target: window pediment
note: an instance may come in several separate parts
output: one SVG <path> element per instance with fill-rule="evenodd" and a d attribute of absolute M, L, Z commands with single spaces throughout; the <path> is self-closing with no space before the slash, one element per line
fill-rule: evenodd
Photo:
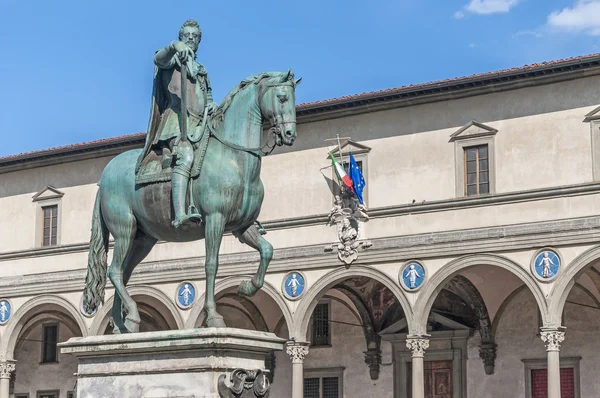
<path fill-rule="evenodd" d="M 472 120 L 451 135 L 449 142 L 451 142 L 466 139 L 482 137 L 495 135 L 499 131 L 494 128 L 479 122 Z"/>
<path fill-rule="evenodd" d="M 351 139 L 346 139 L 341 141 L 339 145 L 335 147 L 335 148 L 331 153 L 335 156 L 339 158 L 340 156 L 340 149 L 343 156 L 347 156 L 352 151 L 353 155 L 366 154 L 370 152 L 371 148 L 365 145 L 356 142 Z"/>
<path fill-rule="evenodd" d="M 35 202 L 52 199 L 56 199 L 60 198 L 64 196 L 64 193 L 54 187 L 50 185 L 48 185 L 48 186 L 37 193 L 32 197 L 32 201 Z"/>

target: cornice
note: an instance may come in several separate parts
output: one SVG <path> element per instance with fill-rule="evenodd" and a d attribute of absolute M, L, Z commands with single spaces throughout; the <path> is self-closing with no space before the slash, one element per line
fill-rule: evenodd
<path fill-rule="evenodd" d="M 600 216 L 595 216 L 552 221 L 509 225 L 486 228 L 470 229 L 372 239 L 372 247 L 362 252 L 357 264 L 374 266 L 385 263 L 406 261 L 412 258 L 448 258 L 479 253 L 498 253 L 532 249 L 545 246 L 561 247 L 565 246 L 597 244 L 600 239 Z M 6 297 L 29 296 L 47 293 L 82 291 L 87 270 L 79 269 L 20 276 L 5 277 L 0 280 L 0 296 Z M 204 278 L 204 257 L 187 258 L 143 263 L 136 268 L 131 281 L 131 285 L 166 283 L 175 283 L 185 279 L 199 280 Z M 276 249 L 268 273 L 283 273 L 290 270 L 331 269 L 341 267 L 336 253 L 325 252 L 323 245 Z M 260 258 L 256 252 L 243 252 L 232 254 L 225 254 L 220 256 L 219 278 L 249 274 L 248 264 L 252 264 L 252 270 Z"/>

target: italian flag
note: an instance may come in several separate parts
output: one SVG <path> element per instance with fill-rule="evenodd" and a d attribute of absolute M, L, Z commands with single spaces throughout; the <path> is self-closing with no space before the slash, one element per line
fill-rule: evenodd
<path fill-rule="evenodd" d="M 346 187 L 351 191 L 354 192 L 353 188 L 353 184 L 351 179 L 347 174 L 344 169 L 337 161 L 330 151 L 329 154 L 332 161 L 332 165 L 335 170 L 339 180 L 343 182 Z"/>

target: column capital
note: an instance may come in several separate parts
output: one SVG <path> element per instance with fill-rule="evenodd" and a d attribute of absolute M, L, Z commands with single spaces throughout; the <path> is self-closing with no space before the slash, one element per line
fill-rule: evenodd
<path fill-rule="evenodd" d="M 565 339 L 565 327 L 542 327 L 540 336 L 542 340 L 546 345 L 546 351 L 560 351 L 560 345 Z"/>
<path fill-rule="evenodd" d="M 3 361 L 0 361 L 0 379 L 9 379 L 11 376 L 12 372 L 14 372 L 16 367 L 16 361 L 12 360 L 7 360 Z"/>
<path fill-rule="evenodd" d="M 286 352 L 291 358 L 293 363 L 303 363 L 305 357 L 309 352 L 309 342 L 302 342 L 290 341 L 286 343 Z"/>
<path fill-rule="evenodd" d="M 428 340 L 429 335 L 423 335 L 419 336 L 408 336 L 406 341 L 406 345 L 411 351 L 413 357 L 423 357 L 426 349 L 429 348 L 429 338 Z"/>

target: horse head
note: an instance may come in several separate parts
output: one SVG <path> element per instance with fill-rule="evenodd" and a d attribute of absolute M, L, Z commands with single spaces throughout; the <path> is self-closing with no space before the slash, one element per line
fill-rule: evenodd
<path fill-rule="evenodd" d="M 284 145 L 292 145 L 296 138 L 296 116 L 295 87 L 300 83 L 301 79 L 295 80 L 291 69 L 287 72 L 281 73 L 275 76 L 265 79 L 260 82 L 259 106 L 261 111 L 262 117 L 270 122 L 271 126 L 271 130 L 275 133 L 275 143 L 279 146 Z"/>

